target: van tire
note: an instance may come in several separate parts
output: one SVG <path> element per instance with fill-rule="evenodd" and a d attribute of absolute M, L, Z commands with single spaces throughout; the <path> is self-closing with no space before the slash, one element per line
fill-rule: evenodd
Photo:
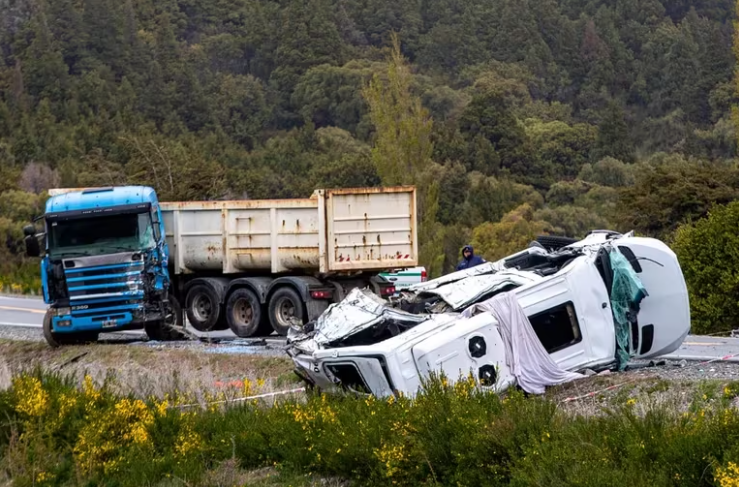
<path fill-rule="evenodd" d="M 219 296 L 211 287 L 203 284 L 197 284 L 188 290 L 185 302 L 185 307 L 188 320 L 192 327 L 196 330 L 202 332 L 206 332 L 213 331 L 217 327 L 221 311 Z"/>
<path fill-rule="evenodd" d="M 290 317 L 300 320 L 302 324 L 305 324 L 307 314 L 305 308 L 303 301 L 298 293 L 293 289 L 289 287 L 283 287 L 278 289 L 272 296 L 269 301 L 269 319 L 272 327 L 280 336 L 286 336 L 291 326 L 288 321 Z"/>
<path fill-rule="evenodd" d="M 269 321 L 265 315 L 263 307 L 255 293 L 246 288 L 237 288 L 229 297 L 226 303 L 226 314 L 225 318 L 229 328 L 237 337 L 246 338 L 261 335 L 269 335 L 272 331 Z"/>
<path fill-rule="evenodd" d="M 553 250 L 557 250 L 577 242 L 580 240 L 572 238 L 559 236 L 553 236 L 545 235 L 543 236 L 538 236 L 535 241 L 539 243 L 547 249 L 551 251 Z"/>

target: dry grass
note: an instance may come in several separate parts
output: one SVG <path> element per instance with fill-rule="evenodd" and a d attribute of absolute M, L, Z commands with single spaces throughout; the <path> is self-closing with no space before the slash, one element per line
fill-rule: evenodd
<path fill-rule="evenodd" d="M 594 376 L 552 388 L 547 393 L 548 398 L 558 403 L 562 411 L 572 415 L 587 416 L 604 415 L 608 409 L 628 403 L 633 404 L 637 413 L 642 414 L 655 407 L 666 406 L 680 413 L 688 411 L 693 401 L 698 400 L 709 404 L 721 396 L 723 388 L 734 381 L 723 379 L 709 379 L 699 380 L 674 378 L 667 379 L 655 373 L 646 375 L 636 375 L 626 372 L 600 376 Z M 581 397 L 578 401 L 564 402 L 565 398 Z M 582 397 L 594 391 L 599 393 L 591 397 Z M 618 386 L 610 390 L 604 390 L 612 386 Z"/>
<path fill-rule="evenodd" d="M 6 363 L 0 360 L 0 390 L 4 390 L 10 387 L 11 383 L 11 377 L 12 375 L 10 370 Z"/>
<path fill-rule="evenodd" d="M 153 396 L 160 398 L 166 394 L 180 391 L 201 399 L 204 395 L 233 390 L 233 395 L 244 390 L 236 384 L 229 384 L 247 379 L 253 383 L 260 379 L 265 382 L 258 392 L 266 392 L 294 387 L 297 378 L 292 372 L 292 361 L 287 357 L 270 357 L 254 355 L 233 355 L 205 353 L 194 350 L 158 349 L 127 344 L 96 344 L 51 349 L 44 343 L 0 340 L 0 388 L 7 387 L 12 374 L 40 367 L 48 371 L 72 374 L 81 382 L 85 374 L 89 374 L 98 384 L 108 377 L 116 378 L 113 385 L 115 392 L 143 397 Z"/>

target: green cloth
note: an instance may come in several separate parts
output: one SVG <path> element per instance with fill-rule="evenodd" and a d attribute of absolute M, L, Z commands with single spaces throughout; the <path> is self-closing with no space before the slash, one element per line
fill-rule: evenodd
<path fill-rule="evenodd" d="M 636 320 L 641 302 L 648 294 L 637 274 L 628 260 L 615 246 L 609 254 L 613 278 L 611 293 L 611 304 L 615 325 L 615 331 L 617 346 L 617 364 L 619 370 L 624 370 L 629 359 L 636 351 L 630 351 L 631 335 L 631 322 Z"/>

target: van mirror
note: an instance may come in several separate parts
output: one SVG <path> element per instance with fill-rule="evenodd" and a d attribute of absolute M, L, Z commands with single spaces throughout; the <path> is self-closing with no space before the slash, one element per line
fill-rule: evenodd
<path fill-rule="evenodd" d="M 36 232 L 36 229 L 34 225 L 31 224 L 24 226 L 23 231 L 24 235 L 29 236 L 35 236 Z"/>

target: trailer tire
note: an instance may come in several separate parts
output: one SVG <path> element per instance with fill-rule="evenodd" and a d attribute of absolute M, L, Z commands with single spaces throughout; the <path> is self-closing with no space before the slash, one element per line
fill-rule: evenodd
<path fill-rule="evenodd" d="M 258 335 L 268 335 L 272 331 L 268 320 L 263 312 L 263 307 L 255 293 L 246 288 L 237 288 L 229 297 L 226 304 L 226 320 L 231 331 L 239 337 L 246 338 Z"/>
<path fill-rule="evenodd" d="M 69 334 L 60 334 L 53 331 L 51 310 L 47 310 L 43 320 L 43 334 L 45 339 L 50 346 L 54 348 L 69 345 L 82 344 L 96 341 L 98 337 L 98 332 L 85 332 Z"/>
<path fill-rule="evenodd" d="M 171 323 L 165 320 L 145 323 L 144 327 L 146 333 L 150 340 L 159 341 L 166 341 L 183 340 L 189 338 L 184 331 L 182 316 L 182 310 L 178 301 L 174 295 L 169 294 L 169 302 L 171 303 L 174 319 Z"/>
<path fill-rule="evenodd" d="M 273 329 L 281 336 L 286 336 L 290 327 L 290 322 L 292 318 L 298 320 L 303 324 L 305 324 L 306 311 L 303 301 L 298 293 L 293 289 L 289 287 L 281 287 L 276 290 L 269 301 L 269 318 Z"/>
<path fill-rule="evenodd" d="M 188 290 L 185 302 L 185 306 L 188 320 L 193 328 L 201 332 L 207 332 L 212 331 L 217 328 L 221 310 L 219 297 L 213 289 L 203 284 L 197 284 Z"/>
<path fill-rule="evenodd" d="M 540 243 L 544 247 L 548 250 L 557 250 L 577 242 L 580 240 L 568 237 L 556 236 L 544 235 L 536 238 L 536 242 Z"/>

